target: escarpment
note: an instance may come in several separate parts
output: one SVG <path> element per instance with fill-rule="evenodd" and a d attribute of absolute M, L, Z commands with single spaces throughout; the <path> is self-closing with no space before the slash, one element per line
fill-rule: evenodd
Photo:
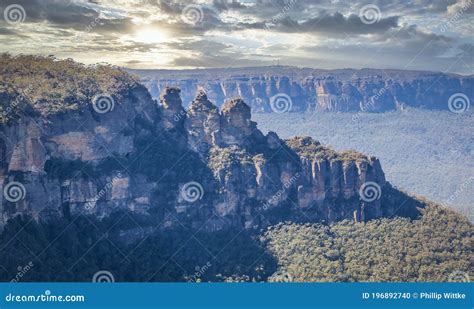
<path fill-rule="evenodd" d="M 93 99 L 99 93 L 91 93 L 86 101 L 58 113 L 40 113 L 48 103 L 29 102 L 34 112 L 24 112 L 0 125 L 0 188 L 3 193 L 0 203 L 0 227 L 17 214 L 28 214 L 39 220 L 52 220 L 59 217 L 71 217 L 83 214 L 104 217 L 116 212 L 128 212 L 149 218 L 151 229 L 164 229 L 183 226 L 211 231 L 233 228 L 259 229 L 273 223 L 289 220 L 303 222 L 333 222 L 347 219 L 361 222 L 380 217 L 403 216 L 416 217 L 422 204 L 394 189 L 386 180 L 379 161 L 375 158 L 352 152 L 338 153 L 308 137 L 298 137 L 285 141 L 272 132 L 264 135 L 252 120 L 250 106 L 240 98 L 228 99 L 220 109 L 211 102 L 204 91 L 199 91 L 187 110 L 183 109 L 179 88 L 168 87 L 163 90 L 159 101 L 153 100 L 145 88 L 139 84 L 127 87 L 109 88 L 108 96 L 113 99 L 113 106 L 105 111 L 94 108 Z M 12 99 L 2 102 L 2 110 L 12 103 Z M 365 186 L 370 185 L 373 192 L 365 196 Z M 19 196 L 15 195 L 13 189 L 18 189 Z"/>
<path fill-rule="evenodd" d="M 285 111 L 296 112 L 356 112 L 360 110 L 367 112 L 382 112 L 410 107 L 447 110 L 451 95 L 463 94 L 472 102 L 474 98 L 474 77 L 436 72 L 366 69 L 357 70 L 351 69 L 327 70 L 279 66 L 265 67 L 234 68 L 218 69 L 170 71 L 166 70 L 130 70 L 138 75 L 154 97 L 158 97 L 160 92 L 169 85 L 175 85 L 181 89 L 184 103 L 191 101 L 197 88 L 204 87 L 210 99 L 220 106 L 226 99 L 239 96 L 251 107 L 253 112 L 275 112 L 272 102 L 278 95 L 285 94 L 287 102 Z"/>

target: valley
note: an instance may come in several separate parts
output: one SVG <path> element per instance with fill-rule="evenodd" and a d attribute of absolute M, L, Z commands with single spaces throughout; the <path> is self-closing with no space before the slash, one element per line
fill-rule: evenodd
<path fill-rule="evenodd" d="M 333 146 L 338 151 L 352 149 L 376 156 L 381 160 L 387 177 L 396 186 L 405 191 L 419 194 L 449 207 L 457 209 L 474 220 L 474 137 L 473 133 L 474 123 L 474 115 L 471 111 L 463 114 L 456 114 L 446 111 L 434 111 L 418 109 L 410 109 L 405 112 L 371 113 L 364 113 L 354 121 L 355 113 L 313 113 L 253 114 L 253 118 L 264 132 L 274 131 L 284 138 L 296 135 L 309 135 L 319 140 L 324 144 Z"/>

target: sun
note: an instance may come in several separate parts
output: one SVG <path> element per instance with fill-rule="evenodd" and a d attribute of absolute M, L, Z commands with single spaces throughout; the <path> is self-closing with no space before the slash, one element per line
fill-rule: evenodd
<path fill-rule="evenodd" d="M 136 42 L 145 43 L 160 43 L 165 42 L 169 40 L 169 35 L 164 31 L 157 28 L 145 28 L 139 30 L 132 36 L 132 40 Z"/>

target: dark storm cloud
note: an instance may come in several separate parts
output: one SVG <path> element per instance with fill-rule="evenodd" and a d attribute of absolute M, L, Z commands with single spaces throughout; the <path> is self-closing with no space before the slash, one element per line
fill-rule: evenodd
<path fill-rule="evenodd" d="M 26 14 L 25 23 L 34 23 L 43 21 L 47 21 L 53 24 L 61 25 L 67 27 L 73 27 L 79 25 L 85 25 L 91 22 L 98 17 L 98 13 L 94 10 L 81 6 L 75 4 L 73 0 L 67 0 L 63 1 L 53 0 L 6 0 L 1 2 L 1 8 L 2 12 L 9 4 L 16 4 L 22 6 L 24 9 Z"/>
<path fill-rule="evenodd" d="M 328 14 L 323 13 L 323 14 L 305 21 L 300 21 L 294 20 L 289 17 L 276 21 L 274 27 L 269 26 L 270 29 L 281 32 L 300 32 L 331 33 L 338 34 L 344 33 L 353 34 L 363 34 L 384 32 L 393 28 L 398 27 L 399 16 L 393 16 L 380 19 L 379 21 L 372 24 L 363 23 L 359 16 L 353 14 L 346 17 L 340 13 Z"/>
<path fill-rule="evenodd" d="M 413 25 L 411 26 L 406 26 L 399 29 L 393 29 L 386 34 L 382 35 L 376 35 L 369 41 L 365 45 L 346 43 L 339 44 L 335 46 L 329 46 L 329 49 L 338 49 L 343 50 L 356 49 L 363 51 L 367 51 L 376 52 L 381 55 L 391 54 L 405 57 L 408 55 L 415 55 L 422 52 L 426 56 L 440 56 L 448 52 L 452 48 L 453 39 L 443 35 L 438 35 L 421 31 L 417 27 Z M 304 49 L 315 52 L 321 50 L 321 46 L 306 46 Z"/>
<path fill-rule="evenodd" d="M 25 23 L 38 23 L 46 22 L 52 27 L 63 29 L 72 29 L 78 31 L 88 31 L 92 28 L 97 32 L 126 32 L 133 28 L 130 18 L 100 18 L 100 13 L 96 10 L 85 6 L 87 2 L 76 2 L 73 0 L 66 0 L 62 1 L 58 0 L 8 0 L 3 2 L 0 8 L 2 12 L 8 4 L 16 4 L 21 5 L 24 9 L 26 14 Z"/>

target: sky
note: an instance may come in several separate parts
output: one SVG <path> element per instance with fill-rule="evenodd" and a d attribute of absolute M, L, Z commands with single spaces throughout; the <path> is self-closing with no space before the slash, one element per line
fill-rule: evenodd
<path fill-rule="evenodd" d="M 216 0 L 210 1 L 126 0 L 0 0 L 0 52 L 51 55 L 61 58 L 70 58 L 87 64 L 105 62 L 130 68 L 153 69 L 176 69 L 284 65 L 327 69 L 344 68 L 369 68 L 423 70 L 468 74 L 474 74 L 474 17 L 474 0 L 419 0 L 353 1 L 331 0 Z"/>

